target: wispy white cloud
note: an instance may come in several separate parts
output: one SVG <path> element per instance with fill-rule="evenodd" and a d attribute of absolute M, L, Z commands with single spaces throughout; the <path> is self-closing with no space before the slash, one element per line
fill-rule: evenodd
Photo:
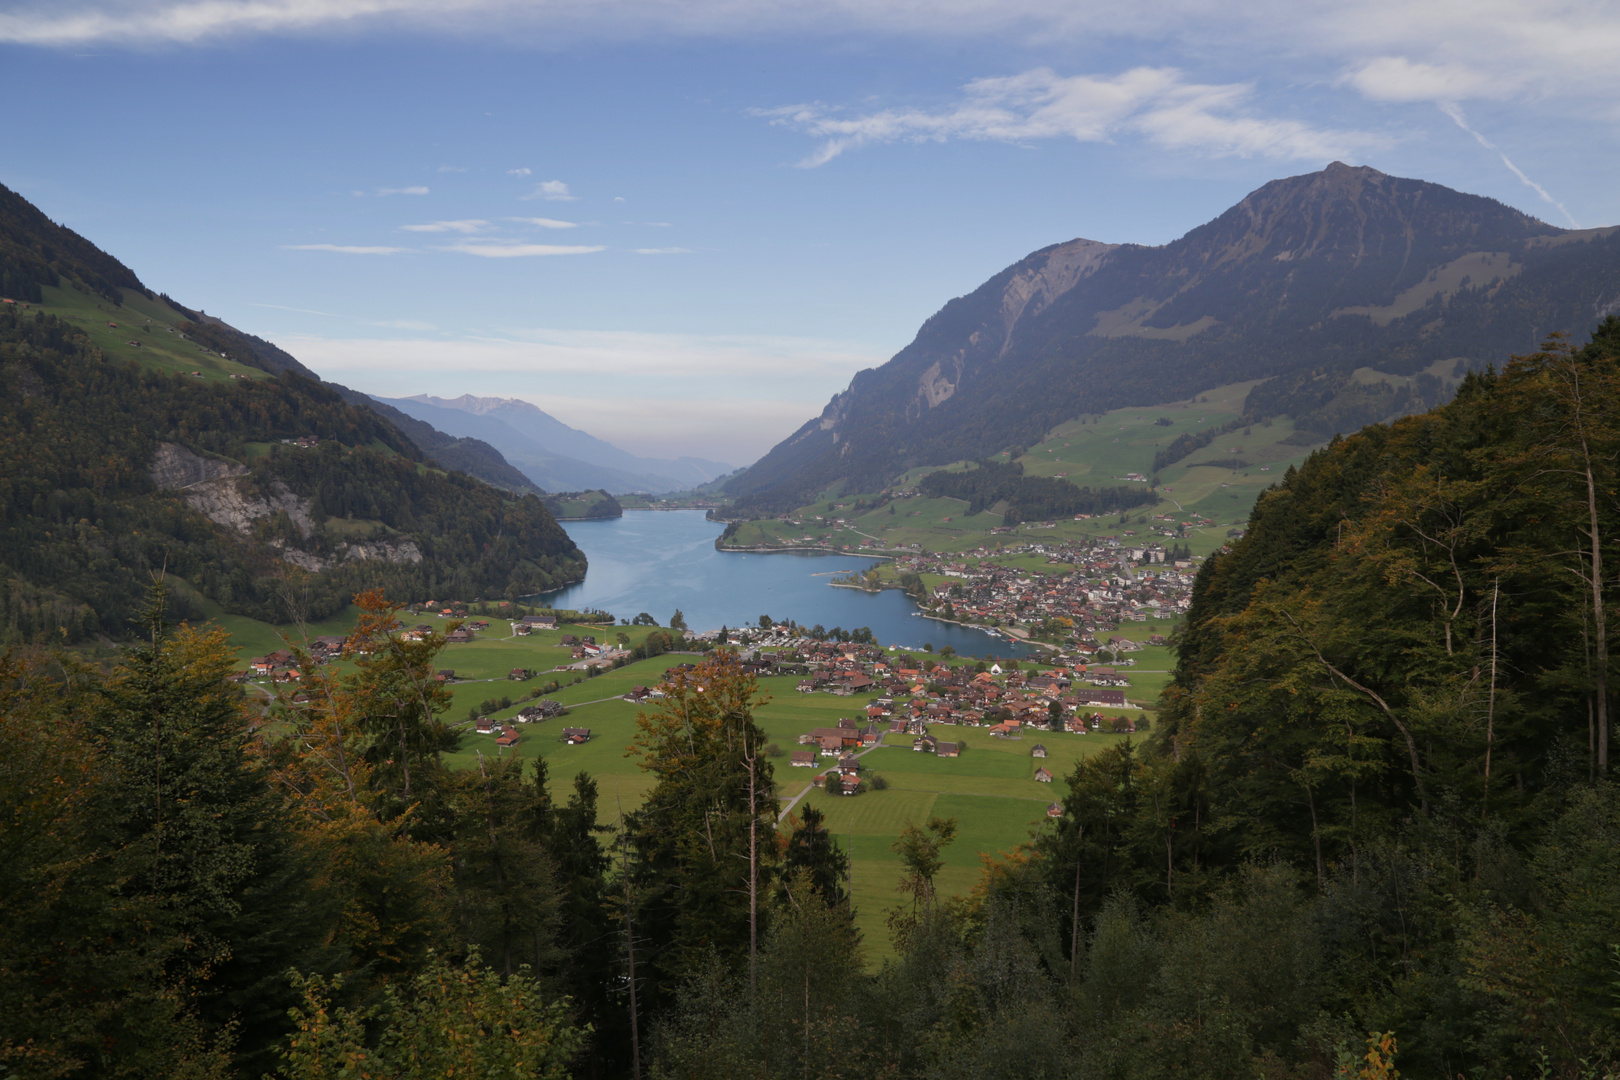
<path fill-rule="evenodd" d="M 551 201 L 577 201 L 578 197 L 572 194 L 567 183 L 557 180 L 549 180 L 537 184 L 531 192 L 519 198 L 526 200 L 541 199 Z"/>
<path fill-rule="evenodd" d="M 437 171 L 440 173 L 465 173 L 469 171 L 466 167 L 445 164 L 438 167 Z"/>
<path fill-rule="evenodd" d="M 1403 56 L 1387 56 L 1371 60 L 1350 72 L 1344 80 L 1369 99 L 1382 102 L 1413 102 L 1456 101 L 1483 96 L 1496 97 L 1509 95 L 1517 86 L 1512 73 L 1481 70 L 1472 66 L 1456 63 L 1430 63 L 1414 62 Z"/>
<path fill-rule="evenodd" d="M 656 255 L 685 254 L 692 253 L 692 249 L 681 247 L 660 247 L 656 248 L 640 248 L 634 249 L 636 254 L 645 255 Z"/>
<path fill-rule="evenodd" d="M 481 232 L 491 226 L 489 221 L 481 219 L 459 219 L 401 226 L 401 230 L 422 233 L 437 233 L 454 232 L 468 234 Z"/>
<path fill-rule="evenodd" d="M 604 245 L 551 245 L 492 240 L 484 241 L 465 240 L 438 249 L 487 258 L 509 258 L 590 254 L 606 250 Z"/>
<path fill-rule="evenodd" d="M 532 175 L 532 169 L 525 167 L 521 167 L 506 170 L 508 175 L 524 177 Z"/>
<path fill-rule="evenodd" d="M 1062 76 L 1044 67 L 1011 76 L 984 78 L 967 83 L 960 99 L 938 110 L 892 109 L 853 115 L 815 103 L 755 111 L 773 123 L 793 127 L 825 141 L 799 164 L 805 168 L 822 165 L 848 150 L 875 143 L 944 141 L 958 139 L 1027 143 L 1057 137 L 1097 143 L 1135 134 L 1168 149 L 1208 155 L 1316 160 L 1350 156 L 1385 143 L 1385 138 L 1362 132 L 1323 129 L 1292 119 L 1257 115 L 1252 108 L 1253 87 L 1247 83 L 1205 84 L 1189 81 L 1174 67 L 1138 67 L 1115 76 Z"/>
<path fill-rule="evenodd" d="M 580 223 L 542 217 L 510 217 L 505 220 L 548 229 L 569 229 L 578 227 Z"/>
<path fill-rule="evenodd" d="M 378 197 L 383 197 L 399 195 L 416 196 L 424 196 L 430 194 L 430 188 L 418 185 L 394 188 L 380 187 L 374 190 L 373 194 Z"/>
<path fill-rule="evenodd" d="M 1455 122 L 1457 126 L 1470 135 L 1484 148 L 1498 155 L 1504 166 L 1524 184 L 1536 192 L 1545 202 L 1559 210 L 1577 230 L 1581 226 L 1564 204 L 1556 199 L 1541 185 L 1527 175 L 1497 146 L 1470 125 L 1461 107 L 1454 102 L 1441 101 L 1438 107 Z"/>
<path fill-rule="evenodd" d="M 155 42 L 196 44 L 255 34 L 319 34 L 383 26 L 426 32 L 545 42 L 569 37 L 638 38 L 659 34 L 689 38 L 818 33 L 871 33 L 974 42 L 992 38 L 1020 43 L 1080 43 L 1094 53 L 1112 42 L 1166 46 L 1201 55 L 1215 53 L 1262 70 L 1283 65 L 1312 80 L 1337 70 L 1356 72 L 1393 57 L 1407 60 L 1417 71 L 1370 70 L 1366 78 L 1388 84 L 1382 93 L 1399 92 L 1399 84 L 1466 66 L 1537 95 L 1587 100 L 1610 114 L 1620 81 L 1620 7 L 1608 0 L 1254 0 L 1237 6 L 1200 0 L 1138 0 L 1129 4 L 1082 0 L 750 0 L 288 0 L 11 0 L 0 14 L 0 42 L 52 47 L 95 45 L 137 47 Z M 1478 94 L 1500 94 L 1494 87 L 1477 85 Z M 1453 90 L 1446 99 L 1466 100 Z"/>
<path fill-rule="evenodd" d="M 431 333 L 437 329 L 434 324 L 416 320 L 385 320 L 369 319 L 312 309 L 267 303 L 252 302 L 248 306 L 258 308 L 321 316 L 369 326 L 421 333 Z"/>
<path fill-rule="evenodd" d="M 281 245 L 286 250 L 329 252 L 356 255 L 389 255 L 401 253 L 410 249 L 386 246 L 340 245 L 325 243 L 315 243 L 317 244 Z"/>

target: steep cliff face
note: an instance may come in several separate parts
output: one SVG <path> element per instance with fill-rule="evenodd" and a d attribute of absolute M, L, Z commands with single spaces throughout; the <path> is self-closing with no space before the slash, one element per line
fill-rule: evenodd
<path fill-rule="evenodd" d="M 194 511 L 243 538 L 262 539 L 284 562 L 318 573 L 347 562 L 369 558 L 391 563 L 420 563 L 424 557 L 419 546 L 408 539 L 374 538 L 334 543 L 310 543 L 318 538 L 312 500 L 295 494 L 280 480 L 271 479 L 266 490 L 248 479 L 248 468 L 237 463 L 202 456 L 175 443 L 159 443 L 148 474 L 159 489 L 177 491 Z M 281 516 L 296 534 L 295 539 L 276 527 Z"/>
<path fill-rule="evenodd" d="M 1336 162 L 1320 172 L 1270 182 L 1209 223 L 1162 247 L 1072 241 L 1035 252 L 929 318 L 911 344 L 880 368 L 863 371 L 814 419 L 725 486 L 744 508 L 791 507 L 837 479 L 869 491 L 906 468 L 989 454 L 1012 444 L 1037 441 L 1051 426 L 1085 412 L 1171 400 L 1226 383 L 1326 367 L 1348 370 L 1365 365 L 1403 374 L 1444 358 L 1493 363 L 1534 348 L 1551 330 L 1582 332 L 1620 302 L 1620 237 L 1614 229 L 1563 231 L 1492 200 Z"/>

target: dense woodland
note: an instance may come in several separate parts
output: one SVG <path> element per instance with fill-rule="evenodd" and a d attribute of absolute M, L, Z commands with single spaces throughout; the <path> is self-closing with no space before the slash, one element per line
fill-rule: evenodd
<path fill-rule="evenodd" d="M 74 642 L 100 634 L 125 636 L 153 572 L 164 568 L 228 610 L 283 623 L 293 614 L 319 618 L 343 606 L 362 583 L 383 586 L 402 599 L 529 594 L 579 577 L 584 558 L 536 497 L 514 498 L 465 476 L 424 468 L 417 447 L 375 413 L 346 404 L 333 390 L 289 372 L 274 379 L 207 384 L 106 359 L 64 320 L 0 310 L 0 640 Z M 204 519 L 177 492 L 157 490 L 147 472 L 159 442 L 177 443 L 199 453 L 252 464 L 244 483 L 260 493 L 284 488 L 312 502 L 313 535 L 301 537 L 286 520 L 265 522 L 261 537 L 238 537 Z M 420 563 L 351 562 L 320 574 L 299 574 L 268 543 L 277 539 L 321 555 L 347 540 L 369 537 L 411 540 L 425 555 Z M 306 450 L 281 443 L 304 436 L 318 436 L 321 445 Z"/>
<path fill-rule="evenodd" d="M 1101 488 L 1081 487 L 1061 478 L 1024 476 L 1022 463 L 981 461 L 973 468 L 960 471 L 941 470 L 924 476 L 918 485 L 919 491 L 929 498 L 948 497 L 967 500 L 967 515 L 972 516 L 999 503 L 1004 503 L 1003 516 L 1007 524 L 1048 520 L 1080 514 L 1096 515 L 1112 513 L 1155 504 L 1159 497 L 1149 489 L 1124 486 Z"/>

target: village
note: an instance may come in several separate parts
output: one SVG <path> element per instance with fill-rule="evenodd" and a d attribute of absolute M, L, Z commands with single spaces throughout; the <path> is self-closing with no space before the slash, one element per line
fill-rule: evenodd
<path fill-rule="evenodd" d="M 1045 643 L 1061 655 L 1083 660 L 1121 648 L 1100 638 L 1126 623 L 1185 616 L 1199 560 L 1155 543 L 1138 545 L 1108 537 L 1095 544 L 1026 544 L 1015 548 L 940 555 L 926 553 L 898 557 L 888 573 L 838 582 L 868 588 L 876 584 L 899 586 L 911 592 L 928 617 L 975 626 L 1016 639 Z M 1053 569 L 1038 569 L 1027 566 L 1037 558 Z"/>

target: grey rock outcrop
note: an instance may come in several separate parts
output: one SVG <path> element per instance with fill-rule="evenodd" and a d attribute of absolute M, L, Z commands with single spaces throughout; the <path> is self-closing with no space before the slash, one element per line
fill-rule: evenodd
<path fill-rule="evenodd" d="M 189 506 L 216 524 L 246 538 L 253 535 L 258 524 L 282 512 L 305 541 L 315 532 L 310 500 L 300 497 L 278 480 L 272 480 L 267 494 L 245 481 L 247 468 L 235 462 L 202 456 L 178 444 L 160 443 L 148 473 L 159 489 L 179 491 Z M 419 546 L 411 540 L 370 538 L 342 543 L 323 555 L 290 545 L 282 538 L 269 540 L 284 561 L 316 573 L 346 561 L 360 560 L 419 563 L 424 558 Z"/>

